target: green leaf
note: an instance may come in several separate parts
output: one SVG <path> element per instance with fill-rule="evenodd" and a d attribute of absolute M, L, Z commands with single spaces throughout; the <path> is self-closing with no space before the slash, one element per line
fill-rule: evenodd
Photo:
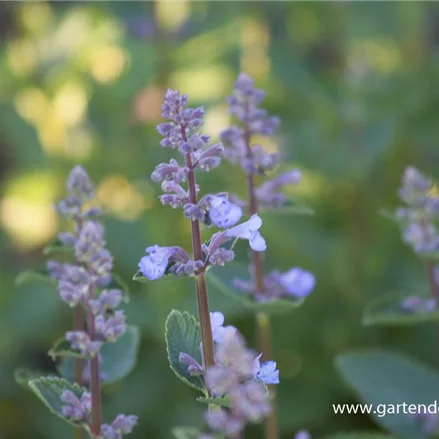
<path fill-rule="evenodd" d="M 247 269 L 236 264 L 232 264 L 221 267 L 214 267 L 206 273 L 206 276 L 211 285 L 221 292 L 238 302 L 250 308 L 256 312 L 263 312 L 267 314 L 282 314 L 290 312 L 302 304 L 305 301 L 302 299 L 288 299 L 284 298 L 263 302 L 257 302 L 244 293 L 237 290 L 233 283 L 235 278 L 239 278 L 248 279 L 248 269 Z"/>
<path fill-rule="evenodd" d="M 205 393 L 205 387 L 201 377 L 190 375 L 187 370 L 187 365 L 181 363 L 179 360 L 180 353 L 185 353 L 191 356 L 200 364 L 202 364 L 200 343 L 201 345 L 201 339 L 200 328 L 198 323 L 193 316 L 186 312 L 181 312 L 173 309 L 166 320 L 166 329 L 165 336 L 166 340 L 168 357 L 171 368 L 180 379 L 190 386 Z"/>
<path fill-rule="evenodd" d="M 387 429 L 394 434 L 406 439 L 426 439 L 421 423 L 411 415 L 403 413 L 403 407 L 397 414 L 396 410 L 397 404 L 425 404 L 427 407 L 435 401 L 439 392 L 439 375 L 425 366 L 410 359 L 396 354 L 378 351 L 343 354 L 337 358 L 335 364 L 346 380 L 354 389 L 363 403 L 373 405 L 372 415 L 378 424 Z M 387 415 L 382 415 L 385 407 Z M 392 406 L 395 414 L 390 412 Z"/>
<path fill-rule="evenodd" d="M 311 216 L 315 214 L 314 210 L 312 209 L 300 200 L 296 199 L 291 199 L 286 201 L 286 203 L 281 207 L 271 209 L 267 209 L 263 211 L 264 214 L 269 213 L 275 214 L 279 214 L 298 215 Z"/>
<path fill-rule="evenodd" d="M 88 425 L 83 422 L 74 422 L 66 418 L 62 414 L 62 408 L 64 404 L 61 399 L 61 396 L 64 390 L 71 390 L 79 399 L 86 390 L 87 389 L 81 387 L 76 384 L 73 384 L 62 378 L 52 377 L 41 377 L 30 381 L 29 382 L 29 387 L 36 395 L 49 409 L 53 414 L 76 427 L 81 426 L 88 429 Z"/>
<path fill-rule="evenodd" d="M 209 405 L 214 405 L 223 407 L 230 408 L 230 396 L 226 395 L 227 396 L 217 397 L 197 397 L 196 400 L 198 402 Z"/>
<path fill-rule="evenodd" d="M 432 312 L 403 310 L 400 305 L 401 301 L 404 297 L 400 295 L 392 294 L 385 295 L 373 301 L 367 305 L 363 313 L 363 319 L 362 321 L 364 325 L 406 325 L 420 323 L 430 321 L 439 321 L 439 310 Z"/>
<path fill-rule="evenodd" d="M 102 384 L 111 384 L 120 380 L 128 375 L 134 367 L 137 361 L 137 357 L 140 339 L 140 333 L 138 328 L 134 326 L 128 326 L 126 332 L 114 343 L 106 343 L 102 346 L 101 353 L 101 372 L 103 377 Z M 73 381 L 75 374 L 75 358 L 64 358 L 58 366 L 59 373 L 66 378 Z"/>
<path fill-rule="evenodd" d="M 58 238 L 55 238 L 54 240 L 45 247 L 44 246 L 43 253 L 45 255 L 49 255 L 55 253 L 72 253 L 75 251 L 72 247 L 64 245 Z"/>
<path fill-rule="evenodd" d="M 14 371 L 14 378 L 17 383 L 26 388 L 29 389 L 29 383 L 30 381 L 41 377 L 45 375 L 45 373 L 40 371 L 23 368 L 19 368 Z"/>
<path fill-rule="evenodd" d="M 47 354 L 55 361 L 59 357 L 82 358 L 84 359 L 89 357 L 71 349 L 71 344 L 63 336 L 57 340 Z"/>
<path fill-rule="evenodd" d="M 397 439 L 395 436 L 387 435 L 381 433 L 377 433 L 355 432 L 349 432 L 347 433 L 337 433 L 337 434 L 326 437 L 326 439 Z"/>
<path fill-rule="evenodd" d="M 198 439 L 200 432 L 197 428 L 193 427 L 176 427 L 172 429 L 173 436 L 177 439 Z"/>
<path fill-rule="evenodd" d="M 19 286 L 23 284 L 37 282 L 44 282 L 52 285 L 56 285 L 58 283 L 54 279 L 50 278 L 46 270 L 37 271 L 27 270 L 18 274 L 15 280 L 15 285 Z"/>

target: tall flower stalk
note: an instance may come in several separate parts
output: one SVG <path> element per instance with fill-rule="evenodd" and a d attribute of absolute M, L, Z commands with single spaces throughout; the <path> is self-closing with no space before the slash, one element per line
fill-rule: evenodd
<path fill-rule="evenodd" d="M 439 198 L 428 195 L 432 187 L 432 181 L 413 167 L 408 167 L 404 172 L 401 186 L 399 190 L 399 196 L 406 206 L 398 209 L 396 213 L 396 218 L 402 226 L 402 235 L 404 242 L 411 246 L 414 252 L 424 259 L 427 277 L 430 288 L 431 296 L 426 298 L 415 296 L 406 297 L 400 305 L 405 309 L 411 311 L 433 311 L 437 309 L 439 304 L 439 266 L 431 256 L 439 251 L 439 231 L 436 224 L 439 220 Z"/>
<path fill-rule="evenodd" d="M 58 204 L 58 210 L 66 219 L 74 219 L 74 232 L 62 232 L 58 237 L 63 248 L 70 249 L 74 256 L 75 263 L 61 263 L 54 260 L 48 261 L 47 266 L 50 276 L 58 282 L 58 288 L 61 299 L 74 309 L 75 317 L 74 330 L 66 332 L 64 339 L 70 346 L 71 353 L 84 360 L 75 362 L 75 375 L 80 384 L 89 382 L 89 392 L 85 391 L 79 396 L 70 390 L 63 390 L 61 397 L 63 403 L 62 412 L 64 417 L 79 425 L 86 425 L 94 439 L 109 439 L 120 438 L 122 434 L 129 433 L 138 420 L 136 416 L 119 415 L 111 424 L 102 424 L 101 387 L 102 374 L 100 368 L 101 349 L 104 343 L 114 343 L 123 335 L 126 329 L 124 312 L 117 309 L 122 300 L 122 291 L 118 289 L 107 289 L 112 277 L 113 259 L 105 244 L 103 227 L 95 218 L 100 213 L 98 208 L 87 209 L 83 206 L 94 197 L 94 188 L 85 171 L 79 166 L 72 170 L 67 181 L 68 196 Z M 86 322 L 84 326 L 84 315 Z"/>
<path fill-rule="evenodd" d="M 243 201 L 234 196 L 233 200 L 239 205 L 246 208 L 250 215 L 259 215 L 261 208 L 273 209 L 284 205 L 287 200 L 280 190 L 285 184 L 295 184 L 299 182 L 301 177 L 300 171 L 292 170 L 266 182 L 258 187 L 256 183 L 257 176 L 265 176 L 266 171 L 274 170 L 280 158 L 277 153 L 266 153 L 261 145 L 252 144 L 253 136 L 274 136 L 281 121 L 276 117 L 269 117 L 266 111 L 258 107 L 264 99 L 264 91 L 255 89 L 253 81 L 248 75 L 241 73 L 236 81 L 233 95 L 228 98 L 229 110 L 231 115 L 239 121 L 239 125 L 233 125 L 221 133 L 221 139 L 227 147 L 224 155 L 233 163 L 240 165 L 245 172 L 247 185 L 247 199 Z M 254 299 L 261 302 L 275 299 L 282 296 L 306 297 L 315 286 L 315 279 L 312 274 L 296 267 L 283 274 L 275 271 L 265 277 L 263 253 L 252 250 L 250 271 L 251 277 L 250 281 L 238 280 L 235 285 L 247 294 L 252 295 Z M 263 312 L 258 312 L 256 316 L 261 351 L 266 355 L 271 357 L 272 353 L 271 330 L 270 316 Z M 275 401 L 273 401 L 273 409 L 265 422 L 266 439 L 275 439 L 279 437 L 278 425 L 275 407 Z"/>

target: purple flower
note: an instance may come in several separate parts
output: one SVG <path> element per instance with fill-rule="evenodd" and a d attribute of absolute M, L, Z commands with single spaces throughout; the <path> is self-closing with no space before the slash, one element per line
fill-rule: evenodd
<path fill-rule="evenodd" d="M 72 391 L 68 390 L 63 390 L 61 396 L 61 400 L 64 404 L 62 407 L 62 413 L 65 417 L 77 422 L 86 421 L 90 413 L 91 409 L 91 394 L 88 392 L 84 392 L 79 399 Z"/>
<path fill-rule="evenodd" d="M 89 304 L 90 308 L 95 315 L 101 314 L 107 310 L 113 310 L 117 308 L 122 300 L 122 291 L 117 289 L 112 289 L 108 290 L 104 290 L 100 293 L 98 298 L 96 299 L 89 300 Z"/>
<path fill-rule="evenodd" d="M 244 425 L 244 421 L 235 417 L 230 414 L 222 408 L 218 410 L 206 412 L 206 419 L 207 423 L 212 430 L 216 432 L 224 433 L 230 436 L 236 435 L 238 433 L 243 429 Z"/>
<path fill-rule="evenodd" d="M 305 430 L 301 430 L 297 432 L 294 438 L 295 439 L 312 439 L 312 438 L 309 432 Z"/>
<path fill-rule="evenodd" d="M 243 417 L 253 422 L 260 421 L 270 413 L 271 409 L 270 403 L 266 388 L 259 382 L 253 381 L 249 381 L 232 390 L 230 395 L 233 401 L 238 416 L 242 418 Z"/>
<path fill-rule="evenodd" d="M 134 427 L 138 422 L 138 417 L 133 415 L 129 415 L 119 414 L 115 419 L 110 425 L 104 423 L 101 427 L 101 431 L 104 439 L 122 439 L 122 435 L 131 433 Z"/>
<path fill-rule="evenodd" d="M 262 225 L 262 221 L 258 215 L 253 215 L 249 220 L 234 227 L 233 227 L 225 232 L 226 236 L 230 237 L 234 237 L 248 240 L 250 246 L 253 250 L 258 252 L 266 250 L 266 244 L 264 239 L 258 231 Z"/>
<path fill-rule="evenodd" d="M 66 185 L 67 192 L 71 195 L 76 197 L 81 200 L 82 203 L 86 202 L 90 200 L 94 197 L 94 186 L 88 176 L 87 172 L 80 166 L 75 166 L 77 167 L 73 168 L 68 177 Z"/>
<path fill-rule="evenodd" d="M 62 300 L 67 303 L 72 307 L 76 306 L 87 296 L 89 286 L 86 283 L 85 285 L 77 284 L 76 285 L 66 281 L 60 280 L 58 286 L 59 294 Z"/>
<path fill-rule="evenodd" d="M 217 343 L 221 343 L 224 337 L 227 332 L 232 332 L 232 333 L 236 332 L 236 328 L 232 326 L 223 327 L 224 321 L 224 315 L 220 312 L 211 312 L 210 315 L 213 339 Z"/>
<path fill-rule="evenodd" d="M 146 248 L 147 256 L 142 257 L 138 265 L 142 274 L 150 280 L 156 280 L 162 277 L 165 273 L 171 259 L 174 262 L 189 262 L 189 255 L 181 248 L 176 246 L 172 247 L 160 247 L 155 245 L 150 247 Z"/>
<path fill-rule="evenodd" d="M 98 333 L 105 341 L 110 342 L 114 342 L 124 333 L 126 329 L 124 312 L 120 310 L 114 312 L 114 314 L 108 318 L 106 318 L 102 315 L 98 315 L 95 320 L 96 329 Z"/>
<path fill-rule="evenodd" d="M 311 293 L 314 288 L 316 284 L 316 280 L 314 275 L 310 272 L 304 270 L 298 267 L 294 267 L 285 273 L 280 276 L 279 280 L 280 284 L 284 287 L 288 294 L 293 296 L 302 298 L 307 296 Z"/>
<path fill-rule="evenodd" d="M 91 340 L 89 334 L 83 331 L 68 331 L 65 335 L 66 340 L 70 342 L 72 350 L 78 350 L 82 355 L 86 356 L 95 357 L 99 352 L 102 344 L 100 341 L 96 341 Z"/>
<path fill-rule="evenodd" d="M 259 367 L 255 375 L 255 379 L 262 382 L 266 384 L 279 384 L 279 371 L 275 368 L 277 367 L 276 362 L 272 361 L 267 361 L 259 365 L 259 357 L 257 357 L 257 364 Z"/>
<path fill-rule="evenodd" d="M 240 219 L 242 215 L 242 209 L 238 206 L 230 202 L 226 197 L 216 196 L 211 196 L 210 203 L 211 207 L 209 210 L 209 217 L 212 223 L 218 227 L 223 228 L 228 228 L 235 225 Z"/>
<path fill-rule="evenodd" d="M 186 353 L 180 353 L 179 358 L 180 363 L 186 364 L 188 367 L 188 372 L 192 375 L 201 375 L 205 372 L 203 368 L 193 357 Z"/>

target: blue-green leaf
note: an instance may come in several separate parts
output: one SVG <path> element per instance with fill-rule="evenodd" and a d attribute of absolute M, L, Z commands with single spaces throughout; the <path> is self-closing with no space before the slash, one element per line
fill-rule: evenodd
<path fill-rule="evenodd" d="M 101 360 L 101 364 L 102 384 L 111 384 L 120 380 L 128 375 L 134 367 L 137 361 L 137 357 L 140 339 L 140 334 L 138 328 L 134 326 L 128 326 L 126 332 L 114 343 L 105 343 L 102 347 L 100 356 Z M 75 374 L 75 358 L 64 358 L 58 366 L 59 373 L 66 378 L 73 381 Z"/>
<path fill-rule="evenodd" d="M 234 278 L 248 278 L 248 270 L 235 264 L 231 264 L 223 267 L 215 267 L 208 271 L 206 275 L 208 282 L 219 291 L 234 299 L 236 301 L 250 308 L 256 312 L 263 312 L 267 314 L 282 314 L 290 312 L 302 304 L 304 301 L 303 299 L 285 298 L 272 300 L 264 302 L 257 302 L 244 293 L 239 291 L 234 285 Z"/>
<path fill-rule="evenodd" d="M 46 373 L 40 371 L 23 368 L 19 368 L 14 371 L 14 378 L 16 382 L 24 387 L 29 389 L 29 383 L 30 381 L 44 376 L 45 374 Z"/>
<path fill-rule="evenodd" d="M 364 309 L 362 321 L 364 325 L 407 325 L 421 323 L 429 321 L 439 321 L 439 310 L 431 312 L 427 311 L 414 311 L 406 310 L 401 307 L 401 302 L 404 297 L 396 294 L 388 294 L 390 295 L 385 295 L 373 301 Z"/>
<path fill-rule="evenodd" d="M 15 285 L 19 286 L 23 284 L 37 282 L 44 282 L 52 285 L 56 285 L 58 283 L 54 279 L 50 278 L 46 270 L 36 271 L 31 270 L 27 270 L 18 274 L 15 280 Z"/>
<path fill-rule="evenodd" d="M 421 422 L 413 416 L 402 411 L 392 414 L 388 410 L 388 416 L 382 415 L 384 406 L 387 410 L 400 404 L 425 404 L 427 407 L 435 401 L 439 392 L 439 374 L 419 363 L 410 359 L 396 354 L 378 351 L 349 353 L 339 356 L 336 360 L 336 365 L 346 380 L 354 389 L 363 403 L 372 405 L 372 415 L 377 423 L 396 435 L 406 439 L 426 439 L 427 435 L 423 431 Z"/>
<path fill-rule="evenodd" d="M 52 377 L 41 377 L 29 381 L 29 387 L 36 395 L 48 408 L 53 414 L 76 427 L 82 427 L 88 430 L 88 426 L 83 422 L 74 422 L 64 417 L 62 413 L 62 408 L 64 404 L 61 399 L 61 396 L 64 390 L 71 390 L 79 399 L 86 390 L 87 389 L 81 387 L 76 384 L 73 384 L 62 378 Z"/>
<path fill-rule="evenodd" d="M 53 253 L 73 253 L 74 251 L 73 247 L 67 246 L 62 243 L 58 238 L 56 238 L 50 243 L 44 247 L 43 252 L 44 255 L 49 255 Z"/>
<path fill-rule="evenodd" d="M 54 361 L 58 358 L 68 357 L 71 358 L 81 358 L 83 359 L 91 357 L 84 355 L 77 351 L 72 351 L 70 342 L 65 339 L 65 337 L 62 337 L 57 340 L 49 351 L 48 354 Z"/>
<path fill-rule="evenodd" d="M 209 405 L 214 405 L 223 407 L 230 408 L 230 396 L 226 395 L 227 396 L 215 397 L 197 397 L 196 400 L 198 402 Z"/>
<path fill-rule="evenodd" d="M 171 368 L 180 379 L 190 386 L 204 393 L 206 392 L 202 378 L 198 376 L 192 376 L 187 370 L 187 365 L 180 363 L 179 358 L 181 353 L 185 353 L 193 357 L 200 365 L 202 364 L 201 353 L 201 339 L 200 328 L 198 323 L 193 316 L 186 312 L 181 312 L 173 309 L 166 320 L 166 331 L 165 336 L 166 340 L 168 357 Z"/>

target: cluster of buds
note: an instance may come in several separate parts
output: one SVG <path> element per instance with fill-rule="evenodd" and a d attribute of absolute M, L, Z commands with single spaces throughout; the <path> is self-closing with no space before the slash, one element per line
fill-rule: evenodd
<path fill-rule="evenodd" d="M 439 197 L 435 197 L 428 195 L 432 187 L 432 181 L 423 175 L 416 168 L 410 167 L 405 170 L 402 179 L 402 185 L 399 191 L 399 197 L 407 206 L 397 209 L 396 216 L 403 226 L 403 240 L 412 247 L 415 252 L 419 254 L 434 252 L 439 251 L 439 231 L 435 223 L 439 220 Z"/>
<path fill-rule="evenodd" d="M 233 125 L 222 132 L 220 137 L 226 146 L 224 155 L 233 163 L 239 164 L 245 172 L 251 183 L 249 187 L 249 199 L 255 199 L 254 205 L 249 205 L 249 202 L 240 200 L 236 195 L 230 197 L 240 208 L 249 208 L 252 213 L 257 213 L 260 208 L 271 209 L 280 208 L 286 205 L 288 201 L 286 196 L 282 191 L 284 186 L 298 184 L 301 180 L 301 172 L 296 169 L 291 170 L 276 176 L 262 183 L 259 187 L 255 186 L 253 178 L 257 175 L 265 175 L 266 171 L 274 169 L 277 165 L 280 158 L 278 154 L 269 153 L 264 151 L 261 145 L 251 145 L 252 136 L 271 136 L 275 134 L 280 122 L 277 117 L 269 117 L 266 111 L 259 107 L 264 98 L 264 91 L 254 88 L 254 82 L 248 75 L 241 73 L 235 83 L 233 95 L 228 98 L 229 112 L 240 122 L 239 126 Z M 256 274 L 251 266 L 251 280 L 234 279 L 235 286 L 246 294 L 250 295 L 257 301 L 261 302 L 283 297 L 303 298 L 313 291 L 316 281 L 314 275 L 307 271 L 295 267 L 284 273 L 273 271 L 264 277 L 264 291 L 259 291 L 256 284 Z"/>
<path fill-rule="evenodd" d="M 93 217 L 99 212 L 97 208 L 86 209 L 84 205 L 92 200 L 94 193 L 94 187 L 87 174 L 81 167 L 77 166 L 71 172 L 67 181 L 67 197 L 58 204 L 58 209 L 62 215 L 74 220 L 74 233 L 60 233 L 59 238 L 65 247 L 70 247 L 75 259 L 75 263 L 63 263 L 53 260 L 48 261 L 47 266 L 49 275 L 58 282 L 58 289 L 61 299 L 73 308 L 82 307 L 89 317 L 87 329 L 66 331 L 65 338 L 70 344 L 72 350 L 79 353 L 89 360 L 98 357 L 103 343 L 114 342 L 123 335 L 126 329 L 124 312 L 116 309 L 122 301 L 123 293 L 120 289 L 108 288 L 112 278 L 113 258 L 106 246 L 103 227 Z M 90 396 L 86 391 L 79 400 L 72 392 L 66 391 L 63 395 L 63 414 L 76 422 L 88 420 L 90 409 Z M 105 439 L 120 438 L 121 432 L 130 432 L 136 417 L 120 415 L 129 424 L 131 421 L 131 428 L 123 427 L 101 426 Z M 89 366 L 86 362 L 83 375 L 85 380 L 89 375 Z M 116 418 L 117 424 L 123 425 L 122 418 Z"/>
<path fill-rule="evenodd" d="M 260 359 L 262 354 L 258 355 L 246 346 L 244 339 L 234 326 L 224 326 L 224 316 L 219 312 L 211 313 L 211 322 L 215 353 L 215 365 L 207 369 L 186 353 L 180 353 L 180 361 L 188 366 L 188 371 L 194 375 L 202 376 L 210 393 L 214 397 L 228 396 L 230 402 L 228 410 L 224 408 L 206 412 L 206 421 L 211 432 L 232 437 L 242 431 L 248 422 L 259 422 L 269 414 L 271 410 L 269 393 L 265 385 L 279 384 L 279 372 L 276 368 L 276 363 L 272 361 L 267 361 L 261 364 Z M 209 434 L 204 434 L 202 438 L 209 438 Z"/>
<path fill-rule="evenodd" d="M 91 415 L 91 394 L 85 390 L 79 398 L 74 392 L 65 389 L 61 395 L 61 399 L 64 404 L 62 407 L 62 415 L 70 419 L 75 422 L 82 423 L 88 423 Z M 118 414 L 111 424 L 103 424 L 101 428 L 102 438 L 105 439 L 121 439 L 124 434 L 131 433 L 133 428 L 137 423 L 137 416 L 129 415 Z"/>
<path fill-rule="evenodd" d="M 219 144 L 208 147 L 209 137 L 198 133 L 197 129 L 203 124 L 204 111 L 202 107 L 194 109 L 187 107 L 187 95 L 168 89 L 162 109 L 162 116 L 169 121 L 159 125 L 158 130 L 163 137 L 161 146 L 178 150 L 184 156 L 183 165 L 173 158 L 170 162 L 158 165 L 152 174 L 153 181 L 162 183 L 162 190 L 166 193 L 159 197 L 162 204 L 183 209 L 185 217 L 192 221 L 199 221 L 209 226 L 213 225 L 224 230 L 213 235 L 210 241 L 202 246 L 202 259 L 192 260 L 187 251 L 178 246 L 168 247 L 151 246 L 146 249 L 147 256 L 143 257 L 139 263 L 140 272 L 150 280 L 158 279 L 167 274 L 179 276 L 191 276 L 202 272 L 209 266 L 222 265 L 234 259 L 234 252 L 226 244 L 234 239 L 246 239 L 254 251 L 264 251 L 266 247 L 264 240 L 259 232 L 262 222 L 258 216 L 254 216 L 244 223 L 237 225 L 243 215 L 241 207 L 230 201 L 227 193 L 207 194 L 197 200 L 199 189 L 194 180 L 195 169 L 209 171 L 219 165 L 224 148 Z"/>

